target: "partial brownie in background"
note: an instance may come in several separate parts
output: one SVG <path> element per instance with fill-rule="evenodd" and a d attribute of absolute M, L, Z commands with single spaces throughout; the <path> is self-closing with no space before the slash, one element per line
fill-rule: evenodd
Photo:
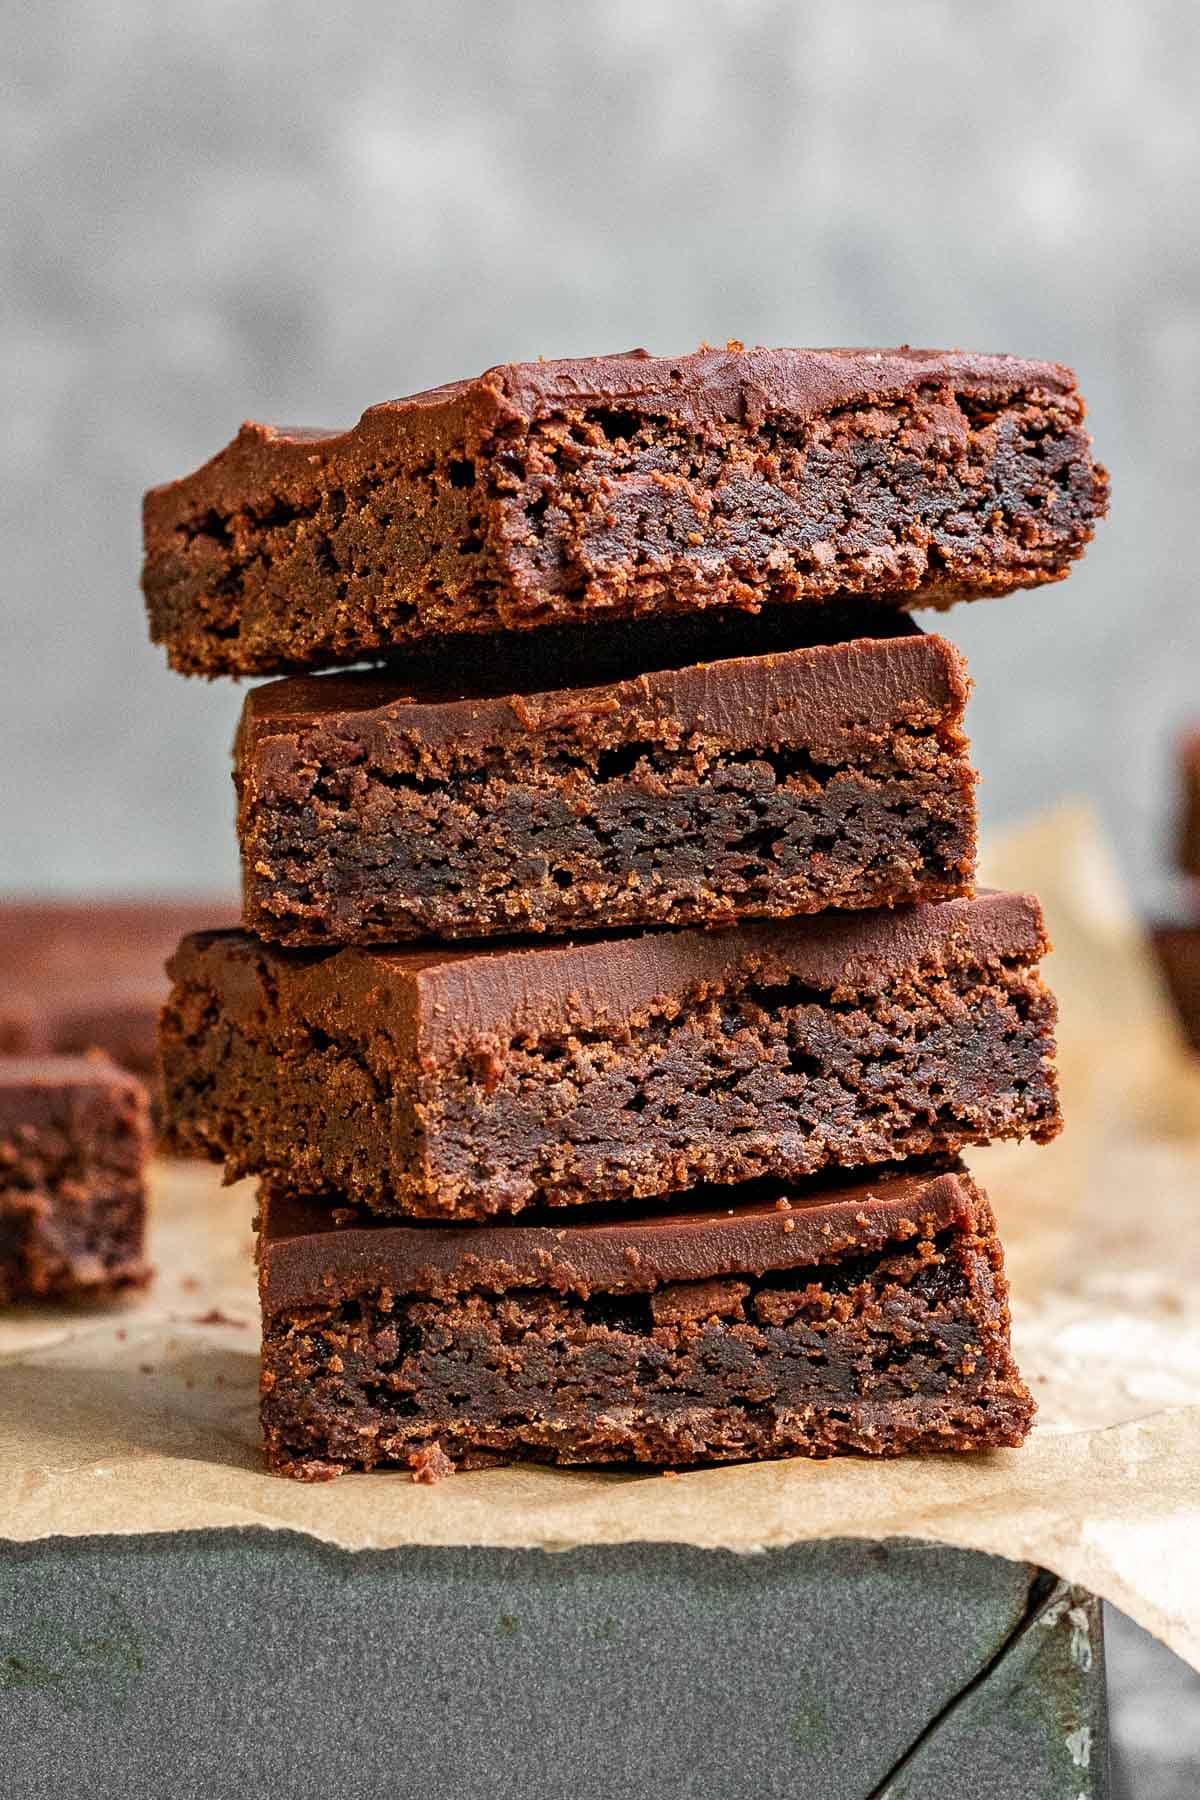
<path fill-rule="evenodd" d="M 1183 740 L 1180 751 L 1181 795 L 1178 852 L 1179 865 L 1185 873 L 1200 880 L 1200 729 L 1187 735 Z"/>
<path fill-rule="evenodd" d="M 791 611 L 562 629 L 491 642 L 477 667 L 453 650 L 398 680 L 369 675 L 298 678 L 260 686 L 247 695 L 235 751 L 246 926 L 260 936 L 291 945 L 349 944 L 732 921 L 954 897 L 972 891 L 975 841 L 974 780 L 962 715 L 970 684 L 959 652 L 893 612 L 864 608 L 813 616 L 814 630 Z"/>
<path fill-rule="evenodd" d="M 1107 506 L 1108 476 L 1094 463 L 1072 372 L 1052 363 L 942 351 L 751 349 L 735 345 L 676 358 L 628 355 L 510 365 L 371 410 L 344 432 L 243 426 L 236 440 L 199 470 L 146 495 L 144 587 L 152 634 L 177 670 L 205 675 L 283 673 L 385 656 L 433 637 L 773 601 L 815 603 L 849 593 L 884 597 L 900 605 L 941 605 L 1063 578 Z"/>
<path fill-rule="evenodd" d="M 169 965 L 174 987 L 162 1023 L 166 1129 L 176 1149 L 224 1159 L 228 1176 L 267 1175 L 296 1190 L 362 1201 L 381 1212 L 471 1218 L 529 1206 L 625 1200 L 770 1175 L 790 1178 L 957 1149 L 996 1137 L 1052 1138 L 1060 1126 L 1052 1054 L 1055 1007 L 1036 970 L 1046 942 L 1040 906 L 1031 896 L 995 893 L 969 900 L 737 927 L 722 933 L 682 930 L 523 948 L 278 950 L 237 931 L 189 937 Z"/>
<path fill-rule="evenodd" d="M 959 1165 L 941 1173 L 881 1173 L 851 1185 L 782 1189 L 778 1183 L 689 1195 L 683 1208 L 647 1218 L 465 1227 L 392 1227 L 375 1222 L 332 1225 L 326 1208 L 267 1190 L 261 1200 L 259 1263 L 263 1318 L 262 1415 L 268 1462 L 279 1472 L 310 1480 L 385 1463 L 408 1465 L 418 1479 L 520 1457 L 567 1464 L 621 1462 L 685 1465 L 807 1454 L 945 1452 L 1020 1444 L 1034 1408 L 1012 1360 L 1002 1255 L 988 1201 Z"/>
<path fill-rule="evenodd" d="M 1200 922 L 1193 924 L 1168 924 L 1151 927 L 1149 935 L 1183 1030 L 1194 1048 L 1200 1053 Z"/>
<path fill-rule="evenodd" d="M 1185 896 L 1173 920 L 1147 926 L 1149 940 L 1184 1032 L 1192 1046 L 1200 1053 L 1200 897 L 1188 908 Z M 1200 729 L 1184 734 L 1178 746 L 1178 801 L 1176 852 L 1177 865 L 1184 875 L 1200 882 Z"/>
<path fill-rule="evenodd" d="M 47 901 L 0 901 L 0 1052 L 25 1055 L 76 1054 L 97 1047 L 137 1074 L 150 1079 L 156 1064 L 157 1021 L 168 987 L 164 964 L 184 932 L 236 921 L 238 910 L 229 900 Z"/>
<path fill-rule="evenodd" d="M 147 1279 L 144 1251 L 146 1206 L 145 1177 L 150 1140 L 148 1095 L 140 1082 L 100 1054 L 87 1057 L 0 1058 L 0 1300 L 100 1297 Z"/>

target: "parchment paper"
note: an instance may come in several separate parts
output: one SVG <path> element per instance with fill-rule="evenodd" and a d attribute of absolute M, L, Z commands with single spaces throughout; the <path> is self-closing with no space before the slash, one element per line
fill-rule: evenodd
<path fill-rule="evenodd" d="M 1039 1423 L 1025 1448 L 971 1458 L 773 1463 L 665 1477 L 523 1468 L 455 1476 L 429 1489 L 399 1473 L 364 1475 L 310 1487 L 264 1474 L 257 1454 L 256 1303 L 251 1272 L 250 1184 L 223 1191 L 209 1168 L 162 1163 L 155 1172 L 155 1287 L 113 1311 L 12 1310 L 0 1320 L 0 1534 L 13 1539 L 228 1526 L 291 1528 L 352 1549 L 420 1543 L 564 1548 L 587 1543 L 667 1540 L 748 1552 L 810 1538 L 903 1536 L 969 1547 L 1039 1564 L 1110 1599 L 1200 1667 L 1200 1071 L 1185 1055 L 1096 833 L 1083 812 L 1061 812 L 1009 837 L 989 856 L 988 881 L 1041 893 L 1057 948 L 1047 970 L 1062 1002 L 1061 1057 L 1068 1131 L 1051 1149 L 994 1147 L 971 1158 L 997 1208 L 1012 1274 L 1017 1358 L 1040 1403 Z"/>

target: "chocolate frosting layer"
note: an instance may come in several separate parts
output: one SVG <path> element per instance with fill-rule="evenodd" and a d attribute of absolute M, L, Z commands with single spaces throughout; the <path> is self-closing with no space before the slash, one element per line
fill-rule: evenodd
<path fill-rule="evenodd" d="M 725 350 L 706 347 L 680 358 L 662 358 L 640 349 L 618 357 L 567 359 L 494 368 L 480 382 L 498 386 L 521 418 L 531 420 L 595 406 L 629 405 L 645 412 L 701 423 L 713 420 L 740 420 L 752 425 L 776 416 L 805 421 L 838 406 L 895 398 L 923 384 L 949 384 L 959 391 L 997 397 L 1035 386 L 1053 392 L 1070 392 L 1075 384 L 1071 371 L 1061 366 L 1011 357 L 936 350 L 847 348 L 813 349 L 728 346 Z"/>
<path fill-rule="evenodd" d="M 752 428 L 768 420 L 798 426 L 833 408 L 892 401 L 927 385 L 951 386 L 958 393 L 995 401 L 1032 389 L 1059 395 L 1075 391 L 1074 376 L 1060 365 L 1011 357 L 936 350 L 743 348 L 731 345 L 668 359 L 639 350 L 619 355 L 496 366 L 477 377 L 374 406 L 352 428 L 323 430 L 246 422 L 233 442 L 192 475 L 149 491 L 144 505 L 147 531 L 166 530 L 213 507 L 226 513 L 253 506 L 270 492 L 306 491 L 323 464 L 336 462 L 350 479 L 395 461 L 398 445 L 445 449 L 458 444 L 470 455 L 503 427 L 595 408 L 633 407 L 642 415 L 667 418 L 695 428 L 716 421 L 740 421 Z"/>
<path fill-rule="evenodd" d="M 673 663 L 617 677 L 607 686 L 579 684 L 543 691 L 522 684 L 504 692 L 502 669 L 485 683 L 447 673 L 441 691 L 373 673 L 284 679 L 252 690 L 245 701 L 238 748 L 242 757 L 256 744 L 316 727 L 336 730 L 340 719 L 368 754 L 386 758 L 388 740 L 403 738 L 438 748 L 495 743 L 583 725 L 616 713 L 630 730 L 656 736 L 668 727 L 673 741 L 697 734 L 736 749 L 799 745 L 836 761 L 865 728 L 886 731 L 901 723 L 921 727 L 966 702 L 970 684 L 965 663 L 952 645 L 911 628 L 837 642 L 740 655 L 690 664 Z M 594 674 L 594 664 L 581 655 L 576 666 Z"/>
<path fill-rule="evenodd" d="M 442 1226 L 400 1226 L 355 1222 L 331 1226 L 329 1204 L 263 1189 L 260 1199 L 259 1271 L 263 1312 L 267 1319 L 302 1307 L 328 1305 L 385 1288 L 397 1293 L 444 1297 L 476 1288 L 496 1293 L 533 1285 L 576 1294 L 646 1292 L 668 1284 L 802 1268 L 861 1254 L 871 1254 L 930 1230 L 973 1225 L 980 1195 L 960 1163 L 937 1173 L 884 1174 L 837 1186 L 813 1184 L 800 1188 L 765 1181 L 740 1190 L 699 1190 L 670 1212 L 643 1218 L 606 1217 L 568 1223 Z M 713 1204 L 722 1197 L 736 1199 L 734 1206 Z"/>
<path fill-rule="evenodd" d="M 330 952 L 280 952 L 239 931 L 200 933 L 185 939 L 167 967 L 174 980 L 211 986 L 230 1022 L 275 1009 L 280 995 L 312 1025 L 351 1031 L 361 1040 L 379 1031 L 424 1062 L 436 1064 L 510 1041 L 578 1029 L 613 1029 L 677 1006 L 681 1000 L 734 984 L 799 982 L 822 993 L 876 991 L 919 967 L 1036 960 L 1048 949 L 1040 904 L 1033 895 L 984 891 L 975 898 L 877 911 L 820 915 L 783 922 L 753 923 L 713 933 L 698 929 L 647 932 L 548 945 L 445 948 L 345 948 Z"/>
<path fill-rule="evenodd" d="M 291 677 L 262 684 L 249 695 L 265 716 L 317 710 L 320 694 L 334 680 L 363 697 L 361 704 L 370 706 L 372 693 L 416 704 L 441 705 L 459 700 L 532 696 L 544 691 L 578 691 L 688 667 L 848 644 L 861 639 L 910 639 L 923 635 L 911 616 L 860 597 L 807 611 L 784 605 L 767 606 L 757 613 L 722 606 L 706 612 L 545 626 L 532 633 L 500 632 L 476 637 L 465 647 L 460 637 L 434 638 L 405 652 L 393 676 L 385 664 L 366 672 Z"/>

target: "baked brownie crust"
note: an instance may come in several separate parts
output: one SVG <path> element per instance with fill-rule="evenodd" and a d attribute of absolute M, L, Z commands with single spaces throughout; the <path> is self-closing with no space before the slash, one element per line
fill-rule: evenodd
<path fill-rule="evenodd" d="M 102 1057 L 12 1057 L 0 1061 L 0 1303 L 18 1299 L 92 1297 L 144 1282 L 145 1171 L 149 1147 L 148 1099 L 141 1084 Z"/>
<path fill-rule="evenodd" d="M 645 353 L 494 368 L 478 378 L 372 408 L 347 432 L 296 430 L 246 423 L 233 443 L 197 472 L 146 495 L 144 585 L 152 636 L 185 674 L 285 673 L 384 655 L 429 637 L 718 606 L 821 601 L 843 593 L 878 595 L 900 605 L 942 605 L 1063 578 L 1107 506 L 1107 476 L 1094 462 L 1072 373 L 1058 365 L 954 352 L 729 348 L 669 359 Z"/>
<path fill-rule="evenodd" d="M 227 1175 L 268 1174 L 300 1192 L 339 1194 L 386 1212 L 459 1217 L 683 1191 L 704 1180 L 727 1183 L 945 1153 L 995 1137 L 1053 1137 L 1060 1123 L 1052 1063 L 1054 1004 L 1035 971 L 1046 940 L 1036 899 L 991 893 L 973 900 L 738 927 L 725 933 L 680 930 L 525 949 L 278 951 L 236 931 L 187 938 L 169 967 L 174 984 L 162 1029 L 168 1127 L 179 1150 L 225 1158 Z"/>
<path fill-rule="evenodd" d="M 1011 1360 L 1003 1263 L 988 1202 L 960 1167 L 941 1174 L 882 1175 L 846 1188 L 787 1193 L 773 1186 L 691 1198 L 690 1209 L 634 1222 L 463 1228 L 328 1225 L 320 1208 L 277 1193 L 263 1193 L 259 1251 L 263 1322 L 262 1413 L 268 1460 L 277 1471 L 313 1480 L 382 1463 L 405 1463 L 423 1480 L 451 1469 L 522 1457 L 561 1463 L 628 1461 L 683 1465 L 788 1455 L 966 1450 L 1021 1442 L 1033 1405 Z"/>
<path fill-rule="evenodd" d="M 663 924 L 718 923 L 954 897 L 971 891 L 974 861 L 974 779 L 961 719 L 969 687 L 964 661 L 950 644 L 876 608 L 845 619 L 852 640 L 804 643 L 796 613 L 780 608 L 713 628 L 715 617 L 530 634 L 491 647 L 484 683 L 473 683 L 456 656 L 439 687 L 370 676 L 330 676 L 273 682 L 248 694 L 234 753 L 246 926 L 263 938 L 296 945 L 507 935 Z M 548 638 L 554 649 L 534 658 L 519 652 Z M 537 690 L 538 679 L 572 684 Z M 506 675 L 515 690 L 494 692 Z"/>

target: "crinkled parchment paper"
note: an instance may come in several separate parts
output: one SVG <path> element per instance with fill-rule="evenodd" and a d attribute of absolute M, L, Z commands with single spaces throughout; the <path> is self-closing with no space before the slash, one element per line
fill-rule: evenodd
<path fill-rule="evenodd" d="M 310 1487 L 264 1474 L 256 1446 L 256 1298 L 251 1274 L 251 1188 L 220 1189 L 214 1170 L 162 1163 L 155 1179 L 157 1282 L 146 1295 L 110 1311 L 12 1310 L 0 1320 L 0 1535 L 14 1539 L 229 1526 L 291 1528 L 352 1549 L 420 1543 L 564 1548 L 587 1543 L 669 1541 L 749 1551 L 809 1538 L 898 1536 L 934 1540 L 1040 1564 L 1110 1599 L 1200 1667 L 1200 1071 L 1184 1055 L 1096 834 L 1084 815 L 1070 811 L 1042 820 L 993 847 L 988 881 L 1041 893 L 1057 948 L 1047 970 L 1062 1003 L 1061 1056 L 1068 1130 L 1053 1148 L 989 1148 L 971 1160 L 995 1202 L 1010 1263 L 1018 1359 L 1040 1402 L 1039 1421 L 1026 1448 L 967 1458 L 776 1463 L 663 1476 L 522 1468 L 456 1476 L 429 1489 L 400 1474 L 370 1474 Z"/>

